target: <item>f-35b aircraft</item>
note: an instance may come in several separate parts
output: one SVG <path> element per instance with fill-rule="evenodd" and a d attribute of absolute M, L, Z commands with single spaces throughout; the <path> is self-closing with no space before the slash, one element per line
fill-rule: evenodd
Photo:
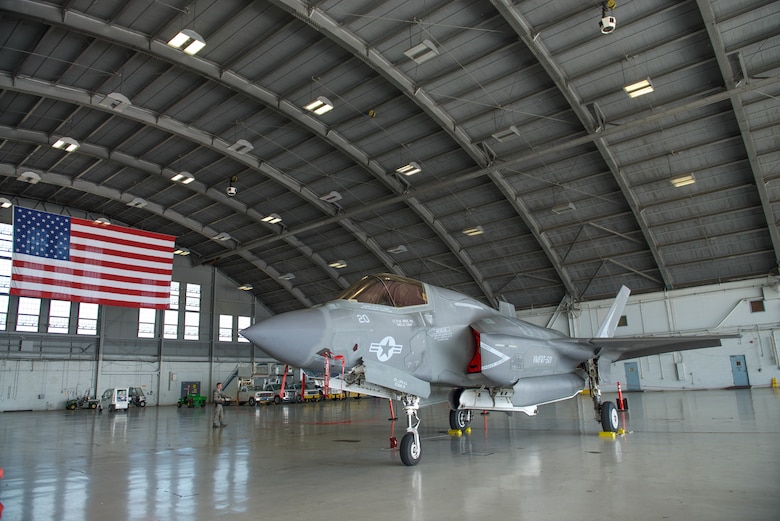
<path fill-rule="evenodd" d="M 721 336 L 612 338 L 629 295 L 628 288 L 622 287 L 595 338 L 575 338 L 516 319 L 513 308 L 496 310 L 457 292 L 396 275 L 378 274 L 366 276 L 345 290 L 333 300 L 310 309 L 289 312 L 274 316 L 243 330 L 241 334 L 274 358 L 296 367 L 322 372 L 326 358 L 342 361 L 345 372 L 331 379 L 331 386 L 347 391 L 402 401 L 407 418 L 407 431 L 399 445 L 401 461 L 408 466 L 417 465 L 421 456 L 418 410 L 421 404 L 437 402 L 436 396 L 449 395 L 451 429 L 466 429 L 474 411 L 518 411 L 533 417 L 541 405 L 574 397 L 589 383 L 596 417 L 604 431 L 617 432 L 619 420 L 615 403 L 600 400 L 599 380 L 607 377 L 612 363 L 620 360 L 674 351 L 719 346 Z"/>

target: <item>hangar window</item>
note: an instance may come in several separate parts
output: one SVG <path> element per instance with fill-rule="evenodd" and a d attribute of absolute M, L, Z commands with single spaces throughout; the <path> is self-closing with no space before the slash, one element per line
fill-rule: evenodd
<path fill-rule="evenodd" d="M 7 326 L 7 314 L 9 299 L 8 295 L 0 295 L 0 330 L 6 330 Z"/>
<path fill-rule="evenodd" d="M 251 317 L 247 316 L 238 316 L 238 332 L 251 326 Z M 238 335 L 238 342 L 249 342 L 244 336 Z"/>
<path fill-rule="evenodd" d="M 765 308 L 764 301 L 762 300 L 753 300 L 755 301 L 750 301 L 750 307 L 751 313 L 761 312 L 765 312 Z"/>
<path fill-rule="evenodd" d="M 185 306 L 184 329 L 184 340 L 199 340 L 199 326 L 201 303 L 201 287 L 199 284 L 187 283 L 185 293 Z"/>
<path fill-rule="evenodd" d="M 178 325 L 179 311 L 176 309 L 169 309 L 164 311 L 164 318 L 163 337 L 167 339 L 174 339 L 178 338 Z"/>
<path fill-rule="evenodd" d="M 231 342 L 233 339 L 233 315 L 219 315 L 219 321 L 218 340 L 222 342 Z"/>
<path fill-rule="evenodd" d="M 174 339 L 178 338 L 179 307 L 180 291 L 180 284 L 176 281 L 171 282 L 170 290 L 169 309 L 164 311 L 163 333 L 163 337 L 167 339 Z"/>
<path fill-rule="evenodd" d="M 9 294 L 12 264 L 11 266 L 12 249 L 13 227 L 8 224 L 0 224 L 0 294 Z"/>
<path fill-rule="evenodd" d="M 422 282 L 391 274 L 367 275 L 342 292 L 337 298 L 343 300 L 354 300 L 359 302 L 396 307 L 404 307 L 427 304 L 427 300 Z"/>
<path fill-rule="evenodd" d="M 79 303 L 77 333 L 87 335 L 97 335 L 97 324 L 99 305 L 90 303 Z"/>
<path fill-rule="evenodd" d="M 38 332 L 40 311 L 41 299 L 25 297 L 20 297 L 18 303 L 16 331 Z"/>
<path fill-rule="evenodd" d="M 141 308 L 139 311 L 139 322 L 138 337 L 143 338 L 153 338 L 155 329 L 156 317 L 156 311 L 153 309 Z"/>
<path fill-rule="evenodd" d="M 51 300 L 49 307 L 49 322 L 47 330 L 48 333 L 52 333 L 67 334 L 69 331 L 69 325 L 71 310 L 71 301 Z"/>

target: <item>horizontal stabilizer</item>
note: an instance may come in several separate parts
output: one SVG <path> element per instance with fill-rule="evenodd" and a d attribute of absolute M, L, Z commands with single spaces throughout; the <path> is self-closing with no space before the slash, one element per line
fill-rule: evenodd
<path fill-rule="evenodd" d="M 705 335 L 701 336 L 669 337 L 630 337 L 608 338 L 594 338 L 589 340 L 590 344 L 599 348 L 597 355 L 602 359 L 606 359 L 611 362 L 671 352 L 721 346 L 721 339 L 734 338 L 739 338 L 741 335 Z"/>

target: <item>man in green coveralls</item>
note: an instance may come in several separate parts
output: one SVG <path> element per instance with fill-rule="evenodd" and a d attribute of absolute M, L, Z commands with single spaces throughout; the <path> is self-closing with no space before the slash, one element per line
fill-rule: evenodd
<path fill-rule="evenodd" d="M 213 428 L 224 427 L 227 425 L 224 421 L 223 405 L 227 397 L 222 391 L 222 382 L 216 384 L 216 388 L 213 392 L 213 399 L 215 406 L 213 421 Z"/>

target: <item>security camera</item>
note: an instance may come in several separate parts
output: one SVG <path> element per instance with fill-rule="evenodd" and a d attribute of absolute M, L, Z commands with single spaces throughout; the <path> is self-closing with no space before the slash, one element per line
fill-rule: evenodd
<path fill-rule="evenodd" d="M 231 185 L 226 188 L 226 192 L 227 196 L 232 197 L 236 195 L 237 193 L 237 188 Z"/>
<path fill-rule="evenodd" d="M 602 34 L 609 34 L 615 30 L 616 26 L 616 18 L 613 16 L 605 16 L 600 19 L 599 26 Z"/>

